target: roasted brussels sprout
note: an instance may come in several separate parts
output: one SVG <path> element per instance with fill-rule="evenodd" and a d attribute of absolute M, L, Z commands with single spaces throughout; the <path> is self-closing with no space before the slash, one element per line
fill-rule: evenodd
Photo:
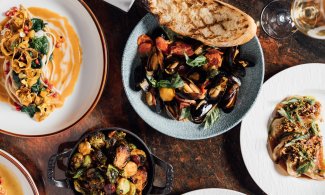
<path fill-rule="evenodd" d="M 130 190 L 130 181 L 124 178 L 121 178 L 118 180 L 116 192 L 118 194 L 127 194 Z"/>
<path fill-rule="evenodd" d="M 71 165 L 74 169 L 78 169 L 82 164 L 84 160 L 84 156 L 80 153 L 75 153 L 72 158 L 71 161 Z"/>
<path fill-rule="evenodd" d="M 85 142 L 81 142 L 78 147 L 78 151 L 83 155 L 86 155 L 91 153 L 91 146 L 89 142 L 87 141 L 83 141 Z"/>
<path fill-rule="evenodd" d="M 108 177 L 110 183 L 112 184 L 116 183 L 116 181 L 119 175 L 119 172 L 113 165 L 109 164 L 107 170 L 106 174 Z"/>
<path fill-rule="evenodd" d="M 91 166 L 92 160 L 90 156 L 91 155 L 86 155 L 84 158 L 84 160 L 82 166 L 87 168 Z"/>
<path fill-rule="evenodd" d="M 116 150 L 116 155 L 114 161 L 114 167 L 115 165 L 118 169 L 122 170 L 126 164 L 130 157 L 130 152 L 129 147 L 125 145 L 123 145 L 119 146 Z"/>
<path fill-rule="evenodd" d="M 131 179 L 136 186 L 136 187 L 138 191 L 142 191 L 146 185 L 147 181 L 147 172 L 145 168 L 143 167 L 141 167 L 134 176 L 131 177 Z"/>
<path fill-rule="evenodd" d="M 126 194 L 130 195 L 141 194 L 147 182 L 146 161 L 146 153 L 135 145 L 127 141 L 125 132 L 113 131 L 107 137 L 102 133 L 96 133 L 86 138 L 79 144 L 77 152 L 72 156 L 68 172 L 69 177 L 73 180 L 75 191 L 81 194 L 93 195 Z"/>
<path fill-rule="evenodd" d="M 123 170 L 122 176 L 126 178 L 128 178 L 136 174 L 137 172 L 138 167 L 136 163 L 131 161 L 129 161 L 126 165 Z"/>
<path fill-rule="evenodd" d="M 89 138 L 89 142 L 91 145 L 93 147 L 97 149 L 100 149 L 106 145 L 105 139 L 105 135 L 103 133 L 99 132 L 97 132 L 97 133 L 93 135 Z"/>

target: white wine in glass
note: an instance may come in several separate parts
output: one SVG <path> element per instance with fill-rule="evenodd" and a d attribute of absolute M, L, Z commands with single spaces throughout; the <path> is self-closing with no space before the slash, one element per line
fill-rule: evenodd
<path fill-rule="evenodd" d="M 288 37 L 294 33 L 298 30 L 307 35 L 313 38 L 321 39 L 325 40 L 325 0 L 291 0 L 293 1 L 285 0 L 274 0 L 269 3 L 263 10 L 261 16 L 261 25 L 264 31 L 270 36 L 274 38 L 279 38 L 279 39 Z"/>

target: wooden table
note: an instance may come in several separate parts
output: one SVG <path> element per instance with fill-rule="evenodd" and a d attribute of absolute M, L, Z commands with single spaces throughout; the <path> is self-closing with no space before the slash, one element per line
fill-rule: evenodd
<path fill-rule="evenodd" d="M 240 125 L 228 132 L 215 138 L 199 141 L 185 141 L 166 136 L 149 127 L 135 112 L 129 103 L 122 87 L 121 70 L 121 63 L 122 53 L 129 34 L 133 28 L 147 12 L 137 2 L 127 14 L 100 0 L 85 0 L 98 18 L 104 30 L 109 47 L 109 72 L 105 89 L 102 97 L 94 111 L 78 124 L 66 131 L 53 136 L 41 138 L 19 138 L 0 134 L 0 148 L 6 150 L 18 159 L 29 170 L 35 181 L 41 194 L 73 194 L 70 190 L 56 188 L 47 182 L 47 163 L 50 156 L 66 148 L 72 147 L 74 142 L 86 131 L 104 127 L 117 126 L 132 130 L 142 138 L 156 155 L 173 165 L 175 173 L 174 185 L 172 194 L 178 194 L 197 189 L 214 187 L 231 189 L 250 194 L 263 194 L 262 190 L 256 185 L 250 176 L 244 164 L 241 154 L 239 141 Z M 267 36 L 259 26 L 258 36 L 264 50 L 266 66 L 266 79 L 286 68 L 303 63 L 316 62 L 325 63 L 325 43 L 309 38 L 299 33 L 285 40 L 275 40 Z M 248 12 L 258 22 L 260 13 L 267 0 L 225 0 Z M 63 176 L 62 170 L 58 177 Z"/>

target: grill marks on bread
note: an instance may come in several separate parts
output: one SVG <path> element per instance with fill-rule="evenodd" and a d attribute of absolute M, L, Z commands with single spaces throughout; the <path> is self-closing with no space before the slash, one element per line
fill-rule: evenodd
<path fill-rule="evenodd" d="M 208 45 L 219 46 L 229 46 L 242 44 L 250 40 L 256 34 L 256 26 L 252 18 L 243 12 L 234 7 L 219 1 L 213 0 L 199 0 L 195 1 L 191 0 L 148 0 L 150 11 L 157 16 L 158 16 L 160 24 L 168 27 L 177 33 L 186 36 L 199 40 Z"/>

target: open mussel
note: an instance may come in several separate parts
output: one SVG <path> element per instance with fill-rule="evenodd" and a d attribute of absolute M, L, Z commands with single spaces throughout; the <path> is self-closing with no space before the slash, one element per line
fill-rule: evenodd
<path fill-rule="evenodd" d="M 182 97 L 183 98 L 192 100 L 203 99 L 205 98 L 205 94 L 203 93 L 202 92 L 200 88 L 191 80 L 186 78 L 184 78 L 183 81 L 184 81 L 184 85 L 182 89 L 179 92 L 178 90 L 178 95 Z"/>
<path fill-rule="evenodd" d="M 225 113 L 229 113 L 233 110 L 238 97 L 239 89 L 241 85 L 241 83 L 239 79 L 233 76 L 229 78 L 228 86 L 226 91 L 221 101 L 220 102 L 219 106 Z"/>
<path fill-rule="evenodd" d="M 214 104 L 218 104 L 224 95 L 227 89 L 229 79 L 226 75 L 222 74 L 218 74 L 213 80 L 212 83 L 207 86 L 207 97 L 208 103 Z"/>
<path fill-rule="evenodd" d="M 161 51 L 155 48 L 152 51 L 152 52 L 148 59 L 146 67 L 145 66 L 146 74 L 149 76 L 153 76 L 155 72 L 159 69 L 163 69 L 163 63 L 164 57 Z"/>
<path fill-rule="evenodd" d="M 161 99 L 157 94 L 158 94 L 157 89 L 153 88 L 150 89 L 150 90 L 145 93 L 145 99 L 148 105 L 149 106 L 154 108 L 157 113 L 161 113 L 163 107 L 163 103 Z"/>
<path fill-rule="evenodd" d="M 165 102 L 165 109 L 168 116 L 175 120 L 179 120 L 181 112 L 180 108 L 177 102 L 178 101 L 173 101 L 169 102 Z"/>
<path fill-rule="evenodd" d="M 213 105 L 208 103 L 206 100 L 201 100 L 197 105 L 193 106 L 192 105 L 190 110 L 191 114 L 191 121 L 195 122 L 193 123 L 201 124 L 204 120 L 207 114 L 213 107 Z"/>
<path fill-rule="evenodd" d="M 147 91 L 148 90 L 150 85 L 149 84 L 146 78 L 144 68 L 143 66 L 138 66 L 135 68 L 134 75 L 134 81 L 135 85 L 134 88 L 136 91 L 140 91 L 142 89 L 143 91 Z"/>
<path fill-rule="evenodd" d="M 246 75 L 246 71 L 245 67 L 238 63 L 237 58 L 239 51 L 237 47 L 230 47 L 225 50 L 224 58 L 222 66 L 222 68 L 233 75 L 237 77 L 243 77 Z"/>

